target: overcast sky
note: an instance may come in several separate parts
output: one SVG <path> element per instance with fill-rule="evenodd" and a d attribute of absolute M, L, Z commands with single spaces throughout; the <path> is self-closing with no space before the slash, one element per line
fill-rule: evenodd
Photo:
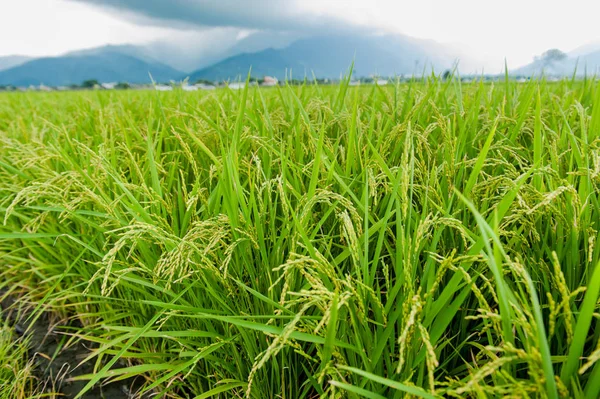
<path fill-rule="evenodd" d="M 110 44 L 132 43 L 136 44 L 160 41 L 176 43 L 198 43 L 203 50 L 231 43 L 254 32 L 267 31 L 305 34 L 361 30 L 380 32 L 396 32 L 419 38 L 430 39 L 460 48 L 477 59 L 491 72 L 500 68 L 505 57 L 512 68 L 528 63 L 534 56 L 554 47 L 567 52 L 589 43 L 600 42 L 600 31 L 597 27 L 597 19 L 600 14 L 600 1 L 596 0 L 502 0 L 413 0 L 409 1 L 389 0 L 280 0 L 5 0 L 0 0 L 0 55 L 57 55 L 68 51 Z"/>

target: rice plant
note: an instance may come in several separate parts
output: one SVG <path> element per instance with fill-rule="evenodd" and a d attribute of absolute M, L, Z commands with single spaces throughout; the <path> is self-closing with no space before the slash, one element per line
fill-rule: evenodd
<path fill-rule="evenodd" d="M 0 97 L 0 287 L 33 306 L 32 320 L 42 312 L 55 312 L 83 326 L 70 334 L 72 341 L 84 340 L 92 349 L 82 363 L 93 363 L 95 372 L 75 378 L 88 381 L 80 396 L 97 384 L 141 376 L 145 381 L 139 392 L 167 398 L 434 398 L 438 397 L 595 398 L 600 396 L 598 301 L 600 293 L 600 251 L 596 242 L 600 219 L 600 84 L 595 80 L 473 82 L 465 85 L 456 77 L 444 80 L 434 77 L 386 86 L 319 86 L 314 84 L 206 92 L 143 92 L 6 93 Z"/>
<path fill-rule="evenodd" d="M 0 398 L 5 399 L 24 399 L 43 398 L 44 396 L 40 393 L 43 383 L 36 378 L 33 372 L 34 364 L 28 355 L 28 341 L 18 337 L 14 330 L 7 325 L 7 322 L 0 326 Z"/>

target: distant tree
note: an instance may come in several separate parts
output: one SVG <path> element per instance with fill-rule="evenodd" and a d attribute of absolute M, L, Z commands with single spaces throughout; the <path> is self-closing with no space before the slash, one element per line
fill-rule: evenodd
<path fill-rule="evenodd" d="M 212 85 L 213 83 L 212 81 L 204 79 L 200 79 L 196 80 L 194 84 L 201 84 Z"/>
<path fill-rule="evenodd" d="M 562 51 L 558 49 L 550 49 L 546 51 L 540 56 L 535 57 L 535 60 L 543 62 L 545 64 L 549 64 L 557 61 L 561 61 L 567 58 L 568 56 L 567 54 Z"/>
<path fill-rule="evenodd" d="M 442 78 L 444 81 L 450 79 L 452 75 L 452 73 L 449 69 L 445 70 L 442 76 Z"/>
<path fill-rule="evenodd" d="M 94 79 L 90 79 L 88 80 L 84 80 L 86 81 L 82 82 L 81 87 L 86 88 L 92 88 L 99 84 L 98 80 Z"/>
<path fill-rule="evenodd" d="M 115 84 L 115 89 L 119 89 L 123 90 L 128 89 L 131 87 L 129 83 L 125 82 L 119 82 L 116 86 Z"/>

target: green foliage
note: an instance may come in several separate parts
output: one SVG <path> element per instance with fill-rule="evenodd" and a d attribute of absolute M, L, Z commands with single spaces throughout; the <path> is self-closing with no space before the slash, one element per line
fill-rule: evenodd
<path fill-rule="evenodd" d="M 349 79 L 336 86 L 318 86 L 307 80 L 274 88 L 220 89 L 212 92 L 148 91 L 45 93 L 9 93 L 0 97 L 0 286 L 27 292 L 31 302 L 82 321 L 76 338 L 98 344 L 84 361 L 96 364 L 96 374 L 81 377 L 93 383 L 144 374 L 146 389 L 169 397 L 334 398 L 473 397 L 598 397 L 600 386 L 598 308 L 600 251 L 596 243 L 600 208 L 600 106 L 600 86 L 594 81 L 469 83 L 433 77 L 393 85 L 348 87 Z"/>
<path fill-rule="evenodd" d="M 86 88 L 93 88 L 99 84 L 98 80 L 94 79 L 89 79 L 91 80 L 86 80 L 82 82 L 81 87 Z"/>
<path fill-rule="evenodd" d="M 129 83 L 125 82 L 119 82 L 119 83 L 115 85 L 115 89 L 119 89 L 123 90 L 128 89 L 131 87 Z"/>

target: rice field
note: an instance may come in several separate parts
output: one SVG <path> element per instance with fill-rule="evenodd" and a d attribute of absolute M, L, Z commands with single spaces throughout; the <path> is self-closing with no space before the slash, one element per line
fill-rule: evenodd
<path fill-rule="evenodd" d="M 47 313 L 62 321 L 53 327 L 66 337 L 60 348 L 82 343 L 90 350 L 70 366 L 92 365 L 93 372 L 72 377 L 85 383 L 77 398 L 101 384 L 138 378 L 137 397 L 192 398 L 594 398 L 600 397 L 599 250 L 597 239 L 600 220 L 600 83 L 595 80 L 472 82 L 434 78 L 385 86 L 312 85 L 216 90 L 211 92 L 97 91 L 62 93 L 7 93 L 0 95 L 0 289 L 3 297 L 15 298 L 31 324 Z"/>

